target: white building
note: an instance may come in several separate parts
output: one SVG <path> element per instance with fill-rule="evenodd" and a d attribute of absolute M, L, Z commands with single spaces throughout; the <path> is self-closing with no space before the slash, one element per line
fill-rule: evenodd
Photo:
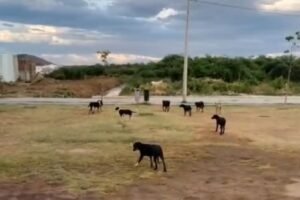
<path fill-rule="evenodd" d="M 19 77 L 18 62 L 17 56 L 16 56 L 9 54 L 0 54 L 0 78 L 2 82 L 13 82 L 17 81 Z"/>
<path fill-rule="evenodd" d="M 39 73 L 44 75 L 49 74 L 53 71 L 57 69 L 58 68 L 60 67 L 54 64 L 50 64 L 48 65 L 40 66 L 36 66 L 36 73 Z"/>

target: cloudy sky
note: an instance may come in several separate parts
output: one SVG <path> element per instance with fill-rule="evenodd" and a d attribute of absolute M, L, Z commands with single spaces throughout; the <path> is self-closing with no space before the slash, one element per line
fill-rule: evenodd
<path fill-rule="evenodd" d="M 185 20 L 186 0 L 0 0 L 0 53 L 27 53 L 41 56 L 57 64 L 92 64 L 97 62 L 96 51 L 107 49 L 111 51 L 110 62 L 119 63 L 154 61 L 166 55 L 174 53 L 183 54 L 183 48 Z M 201 0 L 191 2 L 190 51 L 191 56 L 201 56 L 206 54 L 232 56 L 249 56 L 265 54 L 277 54 L 287 49 L 284 37 L 300 29 L 300 0 Z M 257 11 L 251 11 L 218 6 L 205 3 L 206 2 L 215 2 L 252 8 Z"/>

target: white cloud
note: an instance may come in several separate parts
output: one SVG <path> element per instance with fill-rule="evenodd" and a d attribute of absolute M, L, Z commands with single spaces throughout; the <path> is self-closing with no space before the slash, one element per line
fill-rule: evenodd
<path fill-rule="evenodd" d="M 160 12 L 153 16 L 149 17 L 131 17 L 123 16 L 124 19 L 133 19 L 138 21 L 151 22 L 160 22 L 167 23 L 174 17 L 178 15 L 183 14 L 183 12 L 175 10 L 176 9 L 170 8 L 163 8 Z"/>
<path fill-rule="evenodd" d="M 40 25 L 25 24 L 9 22 L 0 20 L 0 42 L 5 43 L 45 43 L 51 45 L 85 45 L 92 44 L 98 41 L 100 41 L 110 36 L 94 30 L 76 29 L 68 27 L 59 27 Z M 7 26 L 8 23 L 11 26 Z"/>
<path fill-rule="evenodd" d="M 41 57 L 54 63 L 60 65 L 82 65 L 80 64 L 90 65 L 98 63 L 101 63 L 101 60 L 98 59 L 96 53 L 94 54 L 42 54 Z M 136 63 L 141 63 L 156 62 L 160 60 L 160 58 L 157 58 L 148 56 L 129 54 L 110 54 L 108 57 L 108 62 L 111 63 L 117 64 Z"/>
<path fill-rule="evenodd" d="M 273 57 L 271 58 L 278 57 L 286 55 L 290 55 L 291 54 L 286 54 L 282 52 L 283 53 L 270 53 L 265 55 L 268 57 Z M 293 56 L 300 57 L 300 52 L 298 51 L 296 52 L 295 53 L 294 51 Z"/>
<path fill-rule="evenodd" d="M 298 0 L 273 0 L 270 2 L 266 3 L 262 3 L 259 7 L 264 10 L 269 11 L 282 11 L 286 12 L 295 11 L 300 11 L 300 1 Z"/>
<path fill-rule="evenodd" d="M 170 19 L 172 17 L 176 16 L 180 14 L 180 12 L 172 8 L 163 8 L 157 15 L 151 18 L 152 20 L 157 21 L 161 20 L 161 21 Z"/>

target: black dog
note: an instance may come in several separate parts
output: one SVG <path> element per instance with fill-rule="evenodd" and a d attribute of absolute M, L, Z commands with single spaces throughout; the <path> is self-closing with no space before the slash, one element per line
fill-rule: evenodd
<path fill-rule="evenodd" d="M 163 151 L 160 145 L 148 144 L 144 144 L 140 142 L 135 142 L 133 145 L 133 151 L 139 150 L 140 152 L 140 156 L 136 164 L 137 167 L 142 160 L 144 156 L 148 156 L 150 159 L 150 167 L 153 168 L 153 165 L 152 158 L 153 156 L 155 166 L 153 170 L 157 170 L 157 164 L 159 161 L 159 157 L 162 161 L 165 173 L 167 171 L 164 159 L 163 152 Z"/>
<path fill-rule="evenodd" d="M 170 108 L 170 101 L 168 100 L 163 100 L 162 103 L 162 108 L 164 112 L 169 112 Z"/>
<path fill-rule="evenodd" d="M 103 105 L 103 101 L 101 100 L 99 100 L 95 102 L 90 102 L 88 106 L 90 109 L 89 108 L 89 113 L 93 113 L 93 108 L 97 109 L 98 113 L 100 109 L 101 111 L 101 109 Z"/>
<path fill-rule="evenodd" d="M 121 109 L 118 107 L 116 107 L 115 110 L 118 111 L 119 111 L 120 118 L 121 117 L 125 116 L 123 115 L 128 115 L 129 117 L 130 118 L 131 118 L 133 113 L 135 113 L 135 112 L 128 109 Z"/>
<path fill-rule="evenodd" d="M 216 121 L 216 133 L 218 130 L 219 125 L 220 127 L 220 135 L 223 135 L 225 132 L 226 119 L 217 115 L 213 115 L 211 119 L 215 119 Z"/>
<path fill-rule="evenodd" d="M 200 111 L 204 112 L 204 102 L 202 101 L 198 101 L 200 102 L 195 102 L 195 104 L 197 111 L 202 110 Z"/>
<path fill-rule="evenodd" d="M 179 107 L 183 108 L 184 112 L 184 116 L 186 116 L 186 112 L 187 114 L 188 112 L 190 117 L 192 114 L 192 107 L 189 105 L 187 105 L 181 104 Z"/>

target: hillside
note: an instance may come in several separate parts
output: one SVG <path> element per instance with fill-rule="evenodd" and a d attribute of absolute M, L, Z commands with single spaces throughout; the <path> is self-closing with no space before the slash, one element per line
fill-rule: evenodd
<path fill-rule="evenodd" d="M 41 81 L 33 84 L 20 82 L 8 84 L 4 83 L 0 84 L 0 97 L 72 97 L 89 98 L 95 95 L 105 94 L 113 88 L 117 87 L 122 84 L 118 79 L 109 77 L 94 77 L 89 79 L 81 80 L 56 80 L 48 78 L 44 79 Z"/>
<path fill-rule="evenodd" d="M 33 55 L 25 54 L 20 54 L 18 55 L 17 55 L 19 60 L 22 59 L 24 59 L 29 60 L 33 62 L 38 66 L 43 66 L 52 64 L 54 64 L 44 59 Z"/>

